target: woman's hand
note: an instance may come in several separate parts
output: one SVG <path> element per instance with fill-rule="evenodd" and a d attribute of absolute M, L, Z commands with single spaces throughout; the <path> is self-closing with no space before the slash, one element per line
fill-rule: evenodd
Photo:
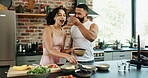
<path fill-rule="evenodd" d="M 74 56 L 72 55 L 66 54 L 65 58 L 71 63 L 77 64 L 78 63 Z"/>

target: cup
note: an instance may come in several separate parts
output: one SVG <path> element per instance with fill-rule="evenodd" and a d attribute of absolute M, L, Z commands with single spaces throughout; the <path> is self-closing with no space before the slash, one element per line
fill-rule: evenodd
<path fill-rule="evenodd" d="M 130 70 L 130 63 L 128 62 L 126 62 L 126 69 L 129 70 Z"/>
<path fill-rule="evenodd" d="M 118 67 L 118 71 L 121 72 L 125 72 L 126 70 L 126 63 L 122 62 L 117 62 Z"/>
<path fill-rule="evenodd" d="M 72 17 L 68 17 L 67 20 L 70 24 L 72 22 L 70 18 Z"/>

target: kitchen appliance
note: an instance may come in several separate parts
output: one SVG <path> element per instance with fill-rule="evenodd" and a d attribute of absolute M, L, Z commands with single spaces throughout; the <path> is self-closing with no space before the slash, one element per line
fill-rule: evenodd
<path fill-rule="evenodd" d="M 14 11 L 2 10 L 0 10 L 0 66 L 8 66 L 8 65 L 10 66 L 15 65 L 15 59 L 16 51 L 15 53 L 16 46 L 15 42 L 16 42 L 15 38 L 16 32 L 15 34 L 16 30 L 16 15 Z"/>
<path fill-rule="evenodd" d="M 0 0 L 0 4 L 1 4 L 8 8 L 9 9 L 10 8 L 12 4 L 12 0 Z"/>
<path fill-rule="evenodd" d="M 104 61 L 104 52 L 102 51 L 100 52 L 94 52 L 94 56 L 95 62 L 102 61 Z"/>
<path fill-rule="evenodd" d="M 89 13 L 88 18 L 94 18 L 98 16 L 99 14 L 92 10 L 93 9 L 88 8 L 89 10 L 88 9 Z M 86 0 L 75 0 L 75 7 L 80 4 L 86 4 Z M 69 15 L 74 15 L 75 14 L 74 10 L 72 10 Z"/>

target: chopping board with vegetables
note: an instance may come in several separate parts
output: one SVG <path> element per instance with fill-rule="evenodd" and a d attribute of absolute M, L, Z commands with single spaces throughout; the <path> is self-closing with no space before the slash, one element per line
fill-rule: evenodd
<path fill-rule="evenodd" d="M 39 66 L 41 66 L 39 65 L 37 66 L 25 65 L 21 65 L 23 66 L 14 66 L 9 68 L 7 75 L 7 77 L 12 77 L 19 76 L 23 76 L 27 75 L 27 73 L 30 69 L 34 69 L 38 67 Z M 50 64 L 46 65 L 41 65 L 42 67 L 45 67 L 50 69 L 50 73 L 60 72 L 61 70 L 59 66 L 55 64 Z"/>

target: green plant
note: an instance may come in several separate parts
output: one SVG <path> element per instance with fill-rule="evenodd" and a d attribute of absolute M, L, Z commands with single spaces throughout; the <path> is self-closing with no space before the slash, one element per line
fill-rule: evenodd
<path fill-rule="evenodd" d="M 132 37 L 131 40 L 125 39 L 128 41 L 126 42 L 130 44 L 130 48 L 132 48 L 135 41 L 134 37 L 133 39 Z"/>
<path fill-rule="evenodd" d="M 116 42 L 113 44 L 120 44 L 120 41 L 118 40 L 113 41 Z"/>

